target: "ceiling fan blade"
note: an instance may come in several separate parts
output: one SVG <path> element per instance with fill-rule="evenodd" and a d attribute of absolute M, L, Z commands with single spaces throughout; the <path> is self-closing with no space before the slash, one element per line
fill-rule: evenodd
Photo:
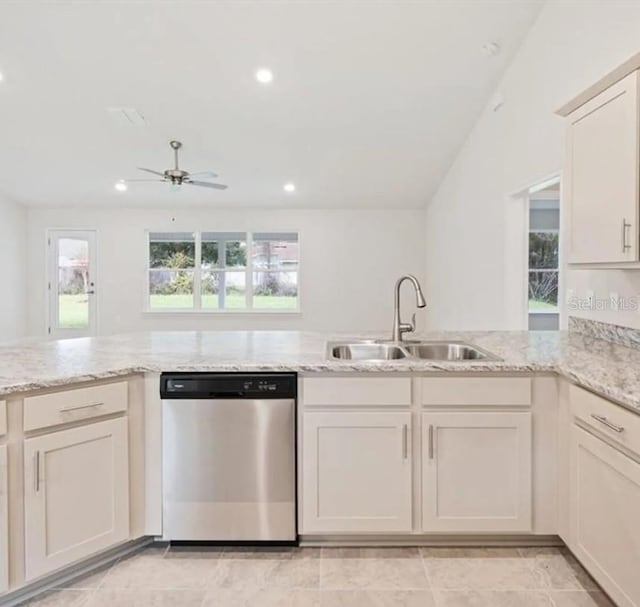
<path fill-rule="evenodd" d="M 229 187 L 226 185 L 208 182 L 198 181 L 188 180 L 190 181 L 184 181 L 183 183 L 196 186 L 205 187 L 222 190 L 225 190 Z"/>
<path fill-rule="evenodd" d="M 189 176 L 191 178 L 195 177 L 200 178 L 215 178 L 219 176 L 215 173 L 211 171 L 200 171 L 202 172 L 190 173 Z"/>
<path fill-rule="evenodd" d="M 164 177 L 164 173 L 163 172 L 159 172 L 151 169 L 141 167 L 137 167 L 139 171 L 140 170 L 143 171 L 157 175 Z"/>
<path fill-rule="evenodd" d="M 127 179 L 126 178 L 125 183 L 134 182 L 166 182 L 166 180 L 164 179 Z"/>

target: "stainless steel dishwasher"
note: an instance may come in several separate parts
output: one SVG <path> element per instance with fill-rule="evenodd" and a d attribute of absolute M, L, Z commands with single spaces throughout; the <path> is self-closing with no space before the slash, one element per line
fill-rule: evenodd
<path fill-rule="evenodd" d="M 297 376 L 292 373 L 165 373 L 161 375 L 163 435 L 163 539 L 173 541 L 297 543 L 296 499 L 296 411 Z"/>

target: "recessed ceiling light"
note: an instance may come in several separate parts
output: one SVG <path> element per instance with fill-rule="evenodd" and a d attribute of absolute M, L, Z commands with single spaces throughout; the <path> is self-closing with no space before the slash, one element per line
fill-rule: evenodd
<path fill-rule="evenodd" d="M 273 74 L 271 70 L 264 68 L 262 68 L 256 71 L 255 77 L 257 81 L 263 84 L 267 84 L 273 82 Z"/>
<path fill-rule="evenodd" d="M 127 191 L 128 187 L 125 181 L 123 180 L 119 180 L 121 181 L 116 182 L 115 186 L 114 186 L 117 191 L 122 192 Z"/>
<path fill-rule="evenodd" d="M 284 191 L 290 193 L 294 192 L 296 189 L 296 188 L 295 184 L 291 183 L 288 183 L 283 186 Z"/>

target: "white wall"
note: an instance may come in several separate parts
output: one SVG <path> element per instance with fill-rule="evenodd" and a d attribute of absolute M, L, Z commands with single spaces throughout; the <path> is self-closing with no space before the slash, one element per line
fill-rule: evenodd
<path fill-rule="evenodd" d="M 27 298 L 27 247 L 26 243 L 27 233 L 27 209 L 21 205 L 0 198 L 0 342 L 25 336 L 27 328 L 26 302 Z"/>
<path fill-rule="evenodd" d="M 640 2 L 609 0 L 549 0 L 498 87 L 505 104 L 495 113 L 490 107 L 483 113 L 426 212 L 427 291 L 436 295 L 427 320 L 432 328 L 472 329 L 520 328 L 524 316 L 507 303 L 522 300 L 513 296 L 514 289 L 522 289 L 521 282 L 515 279 L 525 261 L 511 246 L 511 231 L 521 229 L 507 205 L 515 204 L 509 195 L 563 168 L 564 129 L 563 120 L 553 114 L 558 107 L 640 50 Z M 585 297 L 587 289 L 594 289 L 597 298 L 606 297 L 611 290 L 629 298 L 640 293 L 640 271 L 568 271 L 565 286 L 576 290 L 577 297 Z M 608 322 L 640 327 L 640 313 L 596 312 L 588 311 L 581 315 Z"/>
<path fill-rule="evenodd" d="M 411 272 L 423 280 L 425 252 L 423 241 L 424 210 L 379 211 L 283 210 L 214 210 L 188 209 L 181 211 L 137 209 L 73 208 L 54 209 L 31 207 L 29 211 L 29 266 L 34 288 L 30 294 L 29 305 L 30 330 L 33 334 L 44 335 L 46 330 L 45 232 L 47 228 L 95 228 L 97 232 L 98 266 L 98 325 L 100 334 L 142 330 L 205 329 L 293 329 L 339 331 L 391 330 L 394 282 L 401 274 Z M 252 314 L 234 315 L 209 314 L 201 315 L 163 315 L 143 313 L 146 252 L 145 229 L 160 230 L 299 230 L 301 241 L 301 315 Z M 409 319 L 416 297 L 406 292 L 405 317 Z"/>

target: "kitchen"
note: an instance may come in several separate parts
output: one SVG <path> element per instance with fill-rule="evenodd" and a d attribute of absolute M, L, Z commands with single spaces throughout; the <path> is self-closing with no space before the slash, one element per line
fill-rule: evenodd
<path fill-rule="evenodd" d="M 635 519 L 640 506 L 639 247 L 640 55 L 636 36 L 640 5 L 627 2 L 489 2 L 474 2 L 4 3 L 0 8 L 0 103 L 4 137 L 0 183 L 0 233 L 3 294 L 0 303 L 0 605 L 548 605 L 640 605 L 640 531 Z M 539 330 L 551 317 L 559 330 Z"/>

